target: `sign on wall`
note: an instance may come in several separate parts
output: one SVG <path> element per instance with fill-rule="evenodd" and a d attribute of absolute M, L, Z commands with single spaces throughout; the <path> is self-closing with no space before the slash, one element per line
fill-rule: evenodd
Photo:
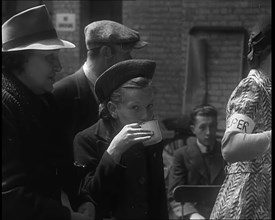
<path fill-rule="evenodd" d="M 57 14 L 56 15 L 56 27 L 57 31 L 75 31 L 75 14 L 69 13 L 59 13 Z"/>

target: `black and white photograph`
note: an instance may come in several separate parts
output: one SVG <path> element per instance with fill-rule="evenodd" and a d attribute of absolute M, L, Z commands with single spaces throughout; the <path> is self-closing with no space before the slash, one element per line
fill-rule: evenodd
<path fill-rule="evenodd" d="M 189 220 L 272 219 L 272 76 L 272 4 L 270 0 L 48 0 L 2 0 L 2 220 Z"/>

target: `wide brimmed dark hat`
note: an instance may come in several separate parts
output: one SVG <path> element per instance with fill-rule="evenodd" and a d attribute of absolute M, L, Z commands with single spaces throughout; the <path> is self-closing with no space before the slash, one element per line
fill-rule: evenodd
<path fill-rule="evenodd" d="M 96 80 L 95 87 L 95 92 L 98 98 L 101 103 L 109 99 L 110 95 L 117 89 L 126 82 L 134 78 L 140 77 L 144 77 L 150 79 L 153 77 L 156 65 L 155 61 L 144 59 L 131 59 L 129 60 L 123 61 L 113 65 L 108 69 Z"/>
<path fill-rule="evenodd" d="M 134 49 L 139 49 L 144 47 L 149 44 L 147 42 L 140 39 L 140 36 L 138 32 L 132 29 L 131 29 L 124 25 L 113 21 L 107 20 L 99 20 L 101 21 L 96 21 L 86 26 L 84 30 L 86 46 L 88 50 L 92 49 L 104 44 L 113 44 L 130 45 L 128 46 Z"/>
<path fill-rule="evenodd" d="M 13 16 L 2 25 L 2 52 L 18 51 L 25 50 L 52 50 L 66 48 L 74 48 L 75 45 L 67 41 L 58 38 L 56 31 L 53 25 L 47 9 L 45 5 L 41 5 L 26 10 Z"/>

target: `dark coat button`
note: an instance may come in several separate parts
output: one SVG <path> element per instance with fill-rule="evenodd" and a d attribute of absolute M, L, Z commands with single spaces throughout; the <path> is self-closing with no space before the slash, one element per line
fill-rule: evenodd
<path fill-rule="evenodd" d="M 145 182 L 145 178 L 144 177 L 140 177 L 139 179 L 139 183 L 142 184 L 146 183 Z"/>

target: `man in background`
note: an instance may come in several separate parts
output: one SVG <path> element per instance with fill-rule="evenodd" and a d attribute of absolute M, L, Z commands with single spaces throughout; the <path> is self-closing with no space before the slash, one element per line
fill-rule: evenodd
<path fill-rule="evenodd" d="M 185 219 L 205 219 L 209 218 L 213 204 L 207 204 L 202 201 L 197 201 L 196 203 L 186 202 L 182 206 L 180 202 L 176 202 L 173 197 L 173 191 L 177 185 L 221 185 L 224 179 L 224 162 L 221 153 L 220 143 L 216 140 L 217 122 L 217 111 L 212 105 L 201 105 L 194 108 L 191 114 L 191 123 L 190 127 L 195 136 L 187 138 L 187 144 L 175 151 L 172 166 L 169 175 L 169 181 L 168 198 L 174 215 L 178 218 L 182 217 Z"/>

